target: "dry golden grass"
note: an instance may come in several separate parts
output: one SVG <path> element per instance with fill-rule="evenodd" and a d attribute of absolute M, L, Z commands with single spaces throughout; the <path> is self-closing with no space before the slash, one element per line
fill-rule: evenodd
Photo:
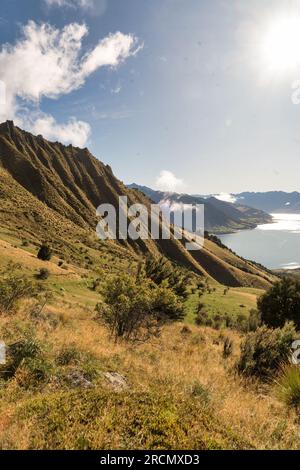
<path fill-rule="evenodd" d="M 142 345 L 116 344 L 110 339 L 106 329 L 93 319 L 93 310 L 70 304 L 65 300 L 45 308 L 44 312 L 47 317 L 59 318 L 59 326 L 53 328 L 46 320 L 35 322 L 33 326 L 39 340 L 47 346 L 47 356 L 53 361 L 64 346 L 74 344 L 78 349 L 93 354 L 98 360 L 102 371 L 113 370 L 125 375 L 130 385 L 129 395 L 150 392 L 162 396 L 169 395 L 175 398 L 175 402 L 192 404 L 189 400 L 197 386 L 203 389 L 214 417 L 231 432 L 236 433 L 243 442 L 242 446 L 264 449 L 285 449 L 300 448 L 300 428 L 295 415 L 284 408 L 273 395 L 271 386 L 261 386 L 257 383 L 243 380 L 234 373 L 234 366 L 239 353 L 240 335 L 231 331 L 219 331 L 189 325 L 187 332 L 182 331 L 184 324 L 176 324 L 164 328 L 160 337 Z M 30 436 L 39 423 L 32 415 L 21 414 L 22 418 L 16 418 L 21 409 L 37 397 L 48 397 L 52 394 L 60 394 L 59 390 L 53 390 L 53 383 L 46 383 L 39 390 L 22 388 L 17 378 L 2 386 L 1 393 L 0 424 L 0 441 L 3 448 L 27 449 L 30 445 Z M 20 325 L 29 327 L 32 322 L 28 315 L 29 307 L 27 304 L 17 315 L 0 318 L 1 331 L 10 331 L 12 337 L 15 341 L 20 333 Z M 91 428 L 88 439 L 96 445 L 111 446 L 118 444 L 120 436 L 116 434 L 112 440 L 108 442 L 105 436 L 99 437 Z M 229 336 L 234 342 L 233 354 L 226 360 L 222 356 L 224 336 Z M 107 410 L 101 419 L 113 419 Z M 103 382 L 96 382 L 96 387 L 103 388 Z M 120 404 L 120 417 L 123 409 Z M 195 417 L 193 424 L 198 425 Z M 204 418 L 199 415 L 199 422 Z"/>

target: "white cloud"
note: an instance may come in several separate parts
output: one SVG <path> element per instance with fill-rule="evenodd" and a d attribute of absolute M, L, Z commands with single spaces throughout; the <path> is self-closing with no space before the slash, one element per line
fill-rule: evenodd
<path fill-rule="evenodd" d="M 171 171 L 170 171 L 165 170 L 161 171 L 157 179 L 156 180 L 156 188 L 159 190 L 164 191 L 168 191 L 173 192 L 179 190 L 184 186 L 183 181 L 175 176 Z"/>
<path fill-rule="evenodd" d="M 29 110 L 32 105 L 38 107 L 44 97 L 56 99 L 81 87 L 89 76 L 101 67 L 106 66 L 116 67 L 128 57 L 136 54 L 140 47 L 136 47 L 137 39 L 132 35 L 126 35 L 120 32 L 112 34 L 101 40 L 95 48 L 81 56 L 83 38 L 87 35 L 88 31 L 87 25 L 74 23 L 66 26 L 61 30 L 46 24 L 39 25 L 31 20 L 23 29 L 23 37 L 14 45 L 4 45 L 0 52 L 0 80 L 6 84 L 6 109 L 0 110 L 1 119 L 14 119 L 30 130 L 40 133 L 47 128 L 52 130 L 47 133 L 61 139 L 65 136 L 74 136 L 73 142 L 77 141 L 75 128 L 80 134 L 79 141 L 84 144 L 83 134 L 89 135 L 87 128 L 88 124 L 73 119 L 68 123 L 60 127 L 51 116 L 39 115 L 35 123 Z"/>
<path fill-rule="evenodd" d="M 216 194 L 215 198 L 222 201 L 226 202 L 235 203 L 237 199 L 236 198 L 234 195 L 227 193 L 221 193 L 217 195 Z"/>
<path fill-rule="evenodd" d="M 57 140 L 61 142 L 67 143 L 71 143 L 75 146 L 84 147 L 91 133 L 91 129 L 89 124 L 85 122 L 76 120 L 75 118 L 71 118 L 66 124 L 59 125 L 51 115 L 43 114 L 33 123 L 32 130 L 35 134 L 41 134 L 49 140 Z"/>
<path fill-rule="evenodd" d="M 75 8 L 78 7 L 86 8 L 90 8 L 94 6 L 94 4 L 93 0 L 45 0 L 45 1 L 48 6 L 67 7 Z"/>
<path fill-rule="evenodd" d="M 104 14 L 107 8 L 108 0 L 44 0 L 44 3 L 50 8 L 59 8 L 78 9 L 82 9 L 86 13 L 90 14 L 93 16 L 100 16 Z"/>

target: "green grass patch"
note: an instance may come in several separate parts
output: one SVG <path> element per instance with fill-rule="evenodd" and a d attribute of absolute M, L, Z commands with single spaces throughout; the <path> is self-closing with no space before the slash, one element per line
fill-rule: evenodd
<path fill-rule="evenodd" d="M 210 293 L 206 292 L 200 299 L 198 293 L 192 294 L 186 302 L 186 321 L 189 323 L 194 323 L 195 314 L 199 301 L 204 304 L 204 310 L 210 317 L 214 317 L 216 315 L 223 315 L 227 313 L 234 318 L 238 317 L 238 315 L 248 315 L 251 309 L 256 309 L 256 298 L 264 292 L 262 290 L 250 288 L 230 288 L 228 291 L 224 286 L 218 285 L 214 285 L 211 289 Z"/>

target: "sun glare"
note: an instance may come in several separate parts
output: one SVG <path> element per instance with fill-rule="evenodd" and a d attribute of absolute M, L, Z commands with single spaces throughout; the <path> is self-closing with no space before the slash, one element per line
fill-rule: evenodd
<path fill-rule="evenodd" d="M 284 72 L 292 69 L 300 65 L 300 16 L 298 17 L 290 17 L 278 19 L 272 22 L 266 30 L 262 46 L 263 58 L 264 63 L 271 71 Z"/>

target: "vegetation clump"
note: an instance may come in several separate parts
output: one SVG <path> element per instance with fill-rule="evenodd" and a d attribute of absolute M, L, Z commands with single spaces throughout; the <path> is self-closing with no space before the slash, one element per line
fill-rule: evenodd
<path fill-rule="evenodd" d="M 38 288 L 36 284 L 22 275 L 19 271 L 19 265 L 14 264 L 10 263 L 0 274 L 0 311 L 9 313 L 15 311 L 20 300 L 26 298 L 33 297 L 38 293 Z"/>
<path fill-rule="evenodd" d="M 300 329 L 300 280 L 295 278 L 289 278 L 287 277 L 275 283 L 266 293 L 262 295 L 258 301 L 258 308 L 261 314 L 262 322 L 268 326 L 274 328 L 283 327 L 286 321 L 293 321 L 297 329 Z"/>
<path fill-rule="evenodd" d="M 48 279 L 50 275 L 50 271 L 46 268 L 41 268 L 37 274 L 36 277 L 39 280 L 46 280 Z"/>
<path fill-rule="evenodd" d="M 270 378 L 272 374 L 276 373 L 282 362 L 287 360 L 292 342 L 296 337 L 296 331 L 293 323 L 286 323 L 283 328 L 272 329 L 268 329 L 265 325 L 259 328 L 254 332 L 249 332 L 241 345 L 241 354 L 237 366 L 238 372 L 246 376 L 254 376 L 260 379 L 265 380 Z"/>
<path fill-rule="evenodd" d="M 43 261 L 50 261 L 52 257 L 52 250 L 49 245 L 45 244 L 42 244 L 39 250 L 37 255 L 38 259 L 42 260 Z"/>
<path fill-rule="evenodd" d="M 223 348 L 223 358 L 226 359 L 230 356 L 231 356 L 233 349 L 233 343 L 231 339 L 227 337 L 224 339 Z"/>
<path fill-rule="evenodd" d="M 199 301 L 195 318 L 195 324 L 199 326 L 205 326 L 213 328 L 217 330 L 223 328 L 227 328 L 241 332 L 245 333 L 249 332 L 254 331 L 261 325 L 260 313 L 253 309 L 249 313 L 249 315 L 243 314 L 239 314 L 235 316 L 232 314 L 224 313 L 208 314 L 205 308 L 205 304 Z"/>
<path fill-rule="evenodd" d="M 145 341 L 152 335 L 159 335 L 160 327 L 165 323 L 183 319 L 184 313 L 184 306 L 180 298 L 168 286 L 167 282 L 163 281 L 159 286 L 149 279 L 137 277 L 137 278 L 127 275 L 123 275 L 112 278 L 106 285 L 103 292 L 104 302 L 98 304 L 96 308 L 97 314 L 97 318 L 100 318 L 109 329 L 115 340 L 122 339 L 129 341 Z"/>
<path fill-rule="evenodd" d="M 11 344 L 7 346 L 6 357 L 6 363 L 1 366 L 0 372 L 0 376 L 5 379 L 9 379 L 14 377 L 19 367 L 33 360 L 40 358 L 42 351 L 41 347 L 38 341 L 32 336 L 25 336 L 25 337 L 16 342 Z"/>
<path fill-rule="evenodd" d="M 154 256 L 150 255 L 146 258 L 145 265 L 145 272 L 146 276 L 159 286 L 160 285 L 167 282 L 168 286 L 180 297 L 183 299 L 187 298 L 189 294 L 190 280 L 190 274 L 185 272 L 182 268 L 176 266 L 163 256 L 157 259 Z"/>
<path fill-rule="evenodd" d="M 294 408 L 299 411 L 300 403 L 300 371 L 298 365 L 293 365 L 286 363 L 281 367 L 280 374 L 278 378 L 275 383 L 275 389 L 277 397 L 288 407 Z"/>

